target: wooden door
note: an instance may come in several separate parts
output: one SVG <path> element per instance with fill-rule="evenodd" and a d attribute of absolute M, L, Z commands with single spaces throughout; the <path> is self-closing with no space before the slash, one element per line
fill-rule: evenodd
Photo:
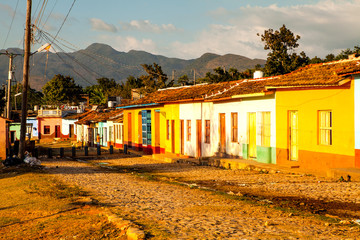
<path fill-rule="evenodd" d="M 248 127 L 249 131 L 248 135 L 249 139 L 249 146 L 248 153 L 250 158 L 256 158 L 257 156 L 256 136 L 256 113 L 254 112 L 252 113 L 248 113 Z"/>
<path fill-rule="evenodd" d="M 201 120 L 196 120 L 196 140 L 197 138 L 196 143 L 196 155 L 197 157 L 201 157 L 202 155 L 202 147 L 201 149 L 202 143 L 202 124 Z"/>
<path fill-rule="evenodd" d="M 220 152 L 225 153 L 226 151 L 226 137 L 225 120 L 225 113 L 220 113 L 219 117 L 220 121 L 219 127 L 220 139 Z"/>
<path fill-rule="evenodd" d="M 159 111 L 155 111 L 155 130 L 154 128 L 155 132 L 155 137 L 154 135 L 155 141 L 155 153 L 160 153 L 160 111 L 158 110 Z"/>
<path fill-rule="evenodd" d="M 60 125 L 56 125 L 55 128 L 55 138 L 60 138 Z"/>
<path fill-rule="evenodd" d="M 180 143 L 181 141 L 180 145 L 181 143 L 180 152 L 183 156 L 184 154 L 184 120 L 180 120 Z"/>
<path fill-rule="evenodd" d="M 128 113 L 128 140 L 127 138 L 128 147 L 131 147 L 132 145 L 132 118 L 131 113 Z"/>
<path fill-rule="evenodd" d="M 175 153 L 175 120 L 171 120 L 171 135 L 172 153 Z"/>
<path fill-rule="evenodd" d="M 289 140 L 288 138 L 289 144 L 289 160 L 293 161 L 297 161 L 298 159 L 298 111 L 290 111 L 289 114 Z"/>
<path fill-rule="evenodd" d="M 74 136 L 74 126 L 75 125 L 71 124 L 69 126 L 69 138 L 73 138 Z"/>
<path fill-rule="evenodd" d="M 93 128 L 89 128 L 87 129 L 88 133 L 88 137 L 87 141 L 89 146 L 93 146 L 94 142 L 94 130 Z"/>

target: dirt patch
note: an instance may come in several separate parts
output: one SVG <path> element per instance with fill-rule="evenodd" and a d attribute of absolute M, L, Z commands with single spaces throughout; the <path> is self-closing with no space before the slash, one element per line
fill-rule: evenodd
<path fill-rule="evenodd" d="M 68 185 L 50 176 L 40 167 L 36 168 L 25 165 L 6 168 L 0 166 L 0 239 L 110 239 L 117 238 L 121 239 L 121 232 L 115 228 L 113 224 L 109 223 L 106 217 L 102 215 L 102 209 L 98 206 L 84 201 L 84 199 L 90 199 L 89 194 L 76 186 Z"/>

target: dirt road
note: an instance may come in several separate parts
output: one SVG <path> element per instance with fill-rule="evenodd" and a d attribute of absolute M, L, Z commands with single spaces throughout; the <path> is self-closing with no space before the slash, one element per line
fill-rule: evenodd
<path fill-rule="evenodd" d="M 337 182 L 308 175 L 302 175 L 278 173 L 269 173 L 240 170 L 226 170 L 202 166 L 195 166 L 187 164 L 166 163 L 156 160 L 143 157 L 134 157 L 124 156 L 116 159 L 106 159 L 90 160 L 83 162 L 55 159 L 42 161 L 47 171 L 65 181 L 82 187 L 92 192 L 101 203 L 107 205 L 121 217 L 131 220 L 143 227 L 149 239 L 355 239 L 360 238 L 360 227 L 350 220 L 360 219 L 358 211 L 360 204 L 360 183 L 354 182 Z"/>

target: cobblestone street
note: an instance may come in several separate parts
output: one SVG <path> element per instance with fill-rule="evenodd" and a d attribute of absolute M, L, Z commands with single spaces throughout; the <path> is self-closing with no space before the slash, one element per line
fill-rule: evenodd
<path fill-rule="evenodd" d="M 358 211 L 360 204 L 360 182 L 338 182 L 309 175 L 281 173 L 266 173 L 257 171 L 235 170 L 226 170 L 212 167 L 175 163 L 167 163 L 145 157 L 130 157 L 125 155 L 116 159 L 105 158 L 80 162 L 61 159 L 44 159 L 43 164 L 48 172 L 71 184 L 77 185 L 91 192 L 102 204 L 106 204 L 122 218 L 128 219 L 141 226 L 147 234 L 147 239 L 357 239 L 360 235 L 360 227 L 352 221 L 360 218 Z"/>

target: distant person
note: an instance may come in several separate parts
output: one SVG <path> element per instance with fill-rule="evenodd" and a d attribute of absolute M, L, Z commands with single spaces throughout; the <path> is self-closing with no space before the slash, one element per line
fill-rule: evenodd
<path fill-rule="evenodd" d="M 100 146 L 100 139 L 101 139 L 99 134 L 97 134 L 96 138 L 97 146 Z"/>

